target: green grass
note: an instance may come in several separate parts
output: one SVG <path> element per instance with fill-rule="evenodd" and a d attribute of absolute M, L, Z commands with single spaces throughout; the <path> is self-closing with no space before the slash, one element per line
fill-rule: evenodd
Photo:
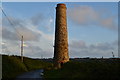
<path fill-rule="evenodd" d="M 50 66 L 52 66 L 52 64 L 47 62 L 42 61 L 38 59 L 36 59 L 24 58 L 24 63 L 29 71 L 35 69 L 33 70 L 38 69 L 42 69 L 46 68 Z"/>
<path fill-rule="evenodd" d="M 12 56 L 8 56 L 4 55 L 3 57 L 2 55 L 2 77 L 5 78 L 14 78 L 14 77 L 18 75 L 16 74 L 22 74 L 20 73 L 24 72 L 28 71 L 25 65 L 22 63 L 21 62 L 19 58 L 20 57 Z"/>
<path fill-rule="evenodd" d="M 24 63 L 22 63 L 19 56 L 12 56 L 2 55 L 2 76 L 3 80 L 5 78 L 14 78 L 19 75 L 25 72 L 33 70 L 46 68 L 50 66 L 52 66 L 52 64 L 47 62 L 42 61 L 38 59 L 33 59 L 25 57 L 24 58 Z"/>
<path fill-rule="evenodd" d="M 119 69 L 120 67 L 120 60 L 107 61 L 91 60 L 88 62 L 81 62 L 69 61 L 69 62 L 64 64 L 62 68 L 57 70 L 53 69 L 49 70 L 45 70 L 44 75 L 45 73 L 44 78 L 46 78 L 46 80 L 53 79 L 67 78 L 71 79 L 75 79 L 84 80 L 82 79 L 86 80 L 84 79 L 91 80 L 110 80 L 108 79 L 116 80 L 120 79 L 119 75 L 120 73 Z"/>
<path fill-rule="evenodd" d="M 38 69 L 44 69 L 44 76 L 43 76 L 46 80 L 53 79 L 58 80 L 56 79 L 64 78 L 75 79 L 84 80 L 82 79 L 92 80 L 96 79 L 97 80 L 119 80 L 120 78 L 119 76 L 120 72 L 120 59 L 106 60 L 101 60 L 95 59 L 97 60 L 92 60 L 90 59 L 89 61 L 85 62 L 86 61 L 81 62 L 77 62 L 73 60 L 74 61 L 69 61 L 69 62 L 64 64 L 61 69 L 56 69 L 58 70 L 53 69 L 52 63 L 42 61 L 38 59 L 33 59 L 25 57 L 24 58 L 24 63 L 22 63 L 19 56 L 11 56 L 3 55 L 2 58 L 2 75 L 3 79 L 6 78 L 14 78 L 19 75 L 25 72 Z"/>

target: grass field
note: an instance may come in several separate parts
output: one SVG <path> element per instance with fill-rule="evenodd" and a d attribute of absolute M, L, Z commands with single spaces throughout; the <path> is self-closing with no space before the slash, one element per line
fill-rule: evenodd
<path fill-rule="evenodd" d="M 22 63 L 19 56 L 12 56 L 2 55 L 2 76 L 3 80 L 5 78 L 14 78 L 19 75 L 23 73 L 24 72 L 25 72 L 38 69 L 42 69 L 46 68 L 50 66 L 52 66 L 52 64 L 51 63 L 42 61 L 38 59 L 33 59 L 25 57 L 24 58 L 24 62 Z"/>
<path fill-rule="evenodd" d="M 52 80 L 50 79 L 58 80 L 62 78 L 63 80 L 65 79 L 88 80 L 120 80 L 119 73 L 120 75 L 120 59 L 84 59 L 76 61 L 75 59 L 71 60 L 63 65 L 61 69 L 54 70 L 52 63 L 47 61 L 43 61 L 38 59 L 33 59 L 26 57 L 24 57 L 24 63 L 22 63 L 19 56 L 11 56 L 3 55 L 2 58 L 2 75 L 3 79 L 6 78 L 14 78 L 18 75 L 28 71 L 39 69 L 44 69 L 44 76 L 45 80 Z"/>
<path fill-rule="evenodd" d="M 58 78 L 58 80 L 62 78 L 64 79 L 69 78 L 67 79 L 86 80 L 120 80 L 119 73 L 120 75 L 120 59 L 113 59 L 103 60 L 99 60 L 95 59 L 97 60 L 90 60 L 81 62 L 79 61 L 69 61 L 69 62 L 64 64 L 61 69 L 56 70 L 54 69 L 49 70 L 45 70 L 44 74 L 44 78 L 46 78 L 46 80 L 52 79 L 57 80 Z"/>

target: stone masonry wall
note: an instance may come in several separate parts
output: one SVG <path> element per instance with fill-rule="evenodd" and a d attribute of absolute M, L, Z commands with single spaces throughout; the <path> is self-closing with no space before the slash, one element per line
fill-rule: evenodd
<path fill-rule="evenodd" d="M 68 48 L 68 38 L 67 25 L 66 10 L 66 5 L 64 4 L 57 4 L 56 11 L 56 19 L 55 34 L 55 38 L 54 53 L 54 63 L 57 65 L 59 65 L 59 63 L 64 63 L 68 61 L 69 61 Z"/>

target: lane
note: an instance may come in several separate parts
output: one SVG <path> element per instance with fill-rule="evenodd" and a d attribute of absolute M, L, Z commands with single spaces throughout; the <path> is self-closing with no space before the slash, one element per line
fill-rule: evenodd
<path fill-rule="evenodd" d="M 33 79 L 34 77 L 34 80 L 37 79 L 38 80 L 42 80 L 43 69 L 39 69 L 41 70 L 36 70 L 28 72 L 26 72 L 16 78 L 16 80 L 18 80 L 22 78 L 25 79 L 26 78 L 31 79 L 29 78 Z"/>

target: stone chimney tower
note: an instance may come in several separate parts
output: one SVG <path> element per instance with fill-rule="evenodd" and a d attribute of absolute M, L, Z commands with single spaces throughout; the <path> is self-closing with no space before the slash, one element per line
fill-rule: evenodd
<path fill-rule="evenodd" d="M 54 47 L 54 64 L 55 68 L 61 68 L 61 65 L 64 63 L 69 61 L 68 48 L 68 38 L 67 25 L 66 10 L 66 5 L 64 4 L 57 4 L 56 11 L 56 17 L 55 32 L 55 40 L 54 44 L 55 42 Z"/>

